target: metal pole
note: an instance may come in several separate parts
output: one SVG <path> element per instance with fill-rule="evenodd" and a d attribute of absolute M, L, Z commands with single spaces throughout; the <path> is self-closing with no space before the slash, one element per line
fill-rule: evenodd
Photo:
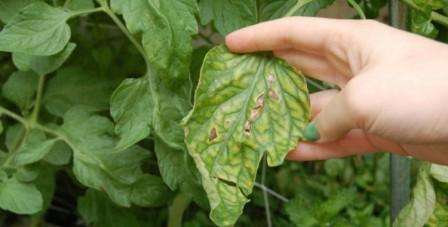
<path fill-rule="evenodd" d="M 402 208 L 406 205 L 410 198 L 410 159 L 396 155 L 397 154 L 390 154 L 390 194 L 391 198 L 390 217 L 391 225 L 399 213 Z M 398 28 L 405 28 L 406 11 L 404 7 L 399 0 L 389 0 L 389 22 L 391 26 Z"/>

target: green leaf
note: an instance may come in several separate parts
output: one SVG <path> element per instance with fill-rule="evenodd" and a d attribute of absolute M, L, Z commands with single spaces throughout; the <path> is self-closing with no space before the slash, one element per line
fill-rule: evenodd
<path fill-rule="evenodd" d="M 31 130 L 25 140 L 24 144 L 21 146 L 14 157 L 14 165 L 19 166 L 30 164 L 38 161 L 44 158 L 45 156 L 51 149 L 57 140 L 58 139 L 49 139 L 47 140 L 45 135 L 42 131 L 36 130 Z"/>
<path fill-rule="evenodd" d="M 448 183 L 448 166 L 441 165 L 435 164 L 431 164 L 430 169 L 430 175 L 438 181 L 445 183 Z"/>
<path fill-rule="evenodd" d="M 200 0 L 199 4 L 200 12 L 201 24 L 206 25 L 212 22 L 217 31 L 222 35 L 226 35 L 231 32 L 244 27 L 255 24 L 258 22 L 276 19 L 285 16 L 293 6 L 303 1 L 301 0 L 249 0 L 245 1 L 223 0 Z M 292 15 L 299 16 L 314 16 L 321 9 L 326 7 L 335 1 L 333 0 L 314 0 L 304 5 L 296 10 Z"/>
<path fill-rule="evenodd" d="M 32 70 L 39 75 L 46 75 L 55 71 L 68 59 L 76 47 L 76 44 L 72 43 L 68 43 L 68 45 L 61 52 L 51 56 L 35 56 L 22 53 L 13 53 L 13 59 L 14 63 L 20 70 L 25 71 Z"/>
<path fill-rule="evenodd" d="M 43 208 L 41 212 L 42 213 L 47 210 L 51 203 L 55 190 L 56 184 L 55 180 L 55 176 L 56 170 L 51 167 L 52 166 L 44 165 L 40 165 L 39 168 L 39 175 L 35 181 L 35 185 L 40 192 L 41 192 L 43 200 Z"/>
<path fill-rule="evenodd" d="M 202 175 L 202 183 L 208 195 L 211 207 L 211 219 L 219 225 L 230 225 L 234 223 L 242 211 L 244 204 L 248 201 L 246 197 L 251 193 L 258 166 L 262 156 L 266 153 L 269 166 L 276 166 L 282 163 L 288 151 L 294 148 L 303 135 L 303 129 L 310 119 L 309 101 L 305 78 L 284 62 L 271 56 L 261 54 L 241 55 L 232 54 L 222 45 L 211 50 L 206 56 L 201 72 L 199 84 L 196 93 L 194 107 L 185 120 L 185 140 L 189 151 Z"/>
<path fill-rule="evenodd" d="M 17 71 L 12 74 L 8 79 L 2 88 L 2 94 L 5 98 L 14 103 L 23 111 L 29 110 L 32 106 L 38 82 L 38 76 L 31 72 L 27 72 Z"/>
<path fill-rule="evenodd" d="M 107 110 L 109 107 L 109 103 L 110 97 L 118 81 L 115 79 L 108 77 L 101 77 L 84 70 L 80 67 L 67 67 L 59 70 L 56 76 L 49 80 L 47 84 L 43 99 L 44 105 L 49 112 L 57 116 L 63 116 L 66 111 L 72 107 L 78 105 L 88 106 L 96 110 Z"/>
<path fill-rule="evenodd" d="M 417 183 L 413 189 L 411 201 L 403 208 L 396 219 L 393 224 L 394 227 L 419 227 L 424 225 L 432 214 L 435 207 L 436 197 L 433 185 L 430 178 L 428 171 L 428 167 L 425 163 L 420 169 L 417 178 Z"/>
<path fill-rule="evenodd" d="M 427 13 L 423 13 L 419 11 L 415 10 L 410 10 L 410 18 L 411 18 L 410 22 L 411 32 L 416 33 L 427 37 L 434 38 L 438 35 L 438 29 L 432 24 L 431 19 L 430 11 Z"/>
<path fill-rule="evenodd" d="M 257 23 L 257 5 L 255 0 L 240 1 L 226 0 L 200 0 L 199 4 L 201 23 L 203 26 L 213 21 L 215 27 L 220 34 L 225 35 L 240 28 L 248 26 Z"/>
<path fill-rule="evenodd" d="M 192 49 L 191 41 L 192 41 L 191 35 L 197 33 L 197 26 L 195 16 L 197 9 L 196 1 L 192 0 L 172 0 L 158 1 L 136 0 L 111 0 L 111 6 L 114 11 L 122 14 L 126 22 L 126 25 L 132 34 L 142 34 L 142 45 L 150 62 L 149 62 L 159 75 L 162 80 L 170 87 L 177 86 L 188 79 L 189 73 L 188 73 Z"/>
<path fill-rule="evenodd" d="M 91 189 L 89 189 L 84 196 L 78 198 L 78 206 L 77 210 L 82 217 L 89 225 L 97 227 L 116 226 L 138 227 L 140 226 L 136 216 L 128 209 L 123 208 L 119 207 L 111 202 L 108 198 L 101 193 Z"/>
<path fill-rule="evenodd" d="M 131 206 L 131 198 L 132 184 L 136 183 L 142 174 L 140 166 L 142 161 L 148 157 L 148 152 L 141 148 L 135 146 L 125 150 L 115 150 L 116 141 L 113 136 L 113 123 L 107 118 L 97 115 L 92 109 L 78 106 L 71 109 L 64 115 L 64 123 L 60 130 L 68 140 L 73 151 L 73 171 L 77 179 L 84 185 L 98 190 L 105 191 L 113 201 L 122 206 Z"/>
<path fill-rule="evenodd" d="M 169 188 L 165 185 L 160 177 L 147 174 L 140 177 L 133 186 L 131 194 L 131 200 L 134 204 L 145 207 L 151 207 L 160 206 L 166 204 L 169 199 L 170 199 L 171 195 Z"/>
<path fill-rule="evenodd" d="M 65 143 L 61 141 L 56 141 L 54 145 L 47 155 L 44 158 L 45 161 L 51 164 L 56 165 L 65 165 L 69 163 L 71 159 L 72 155 L 72 152 L 69 146 Z"/>
<path fill-rule="evenodd" d="M 0 20 L 4 22 L 5 23 L 9 23 L 16 14 L 22 9 L 26 6 L 34 2 L 39 1 L 37 0 L 4 0 L 0 1 Z"/>
<path fill-rule="evenodd" d="M 18 181 L 14 177 L 0 183 L 0 208 L 11 211 L 18 214 L 33 214 L 38 212 L 42 209 L 43 203 L 42 195 L 36 188 L 34 185 L 26 183 L 22 183 Z"/>
<path fill-rule="evenodd" d="M 69 40 L 71 35 L 70 28 L 66 22 L 70 18 L 71 14 L 61 9 L 52 7 L 43 2 L 37 2 L 27 6 L 8 23 L 0 33 L 0 51 L 15 52 L 20 52 L 32 55 L 45 55 L 43 56 L 53 55 L 63 50 Z"/>
<path fill-rule="evenodd" d="M 70 0 L 69 5 L 68 3 L 67 8 L 74 11 L 78 10 L 82 10 L 91 9 L 95 7 L 94 2 L 91 0 Z"/>
<path fill-rule="evenodd" d="M 185 83 L 175 92 L 167 88 L 164 84 L 159 82 L 154 92 L 155 108 L 153 124 L 156 134 L 168 145 L 177 149 L 184 149 L 184 134 L 182 126 L 180 124 L 182 120 L 188 113 L 189 109 L 191 109 L 190 96 L 191 88 L 191 84 L 188 82 Z"/>
<path fill-rule="evenodd" d="M 113 94 L 111 98 L 111 108 L 110 106 L 111 115 L 116 123 L 116 127 L 115 128 L 116 132 L 121 138 L 117 146 L 118 149 L 123 149 L 128 148 L 149 135 L 153 119 L 153 100 L 151 94 L 149 82 L 147 78 L 142 78 L 136 79 L 130 78 L 123 81 Z"/>

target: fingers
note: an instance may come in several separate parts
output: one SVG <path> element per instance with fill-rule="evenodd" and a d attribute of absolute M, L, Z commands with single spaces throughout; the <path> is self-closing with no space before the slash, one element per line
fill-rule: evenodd
<path fill-rule="evenodd" d="M 355 117 L 348 100 L 343 90 L 333 97 L 329 103 L 323 107 L 321 111 L 317 114 L 313 120 L 305 129 L 304 135 L 306 139 L 310 141 L 327 142 L 334 141 L 341 138 L 352 129 L 355 129 L 357 126 Z"/>
<path fill-rule="evenodd" d="M 332 90 L 326 90 L 314 93 L 310 95 L 311 111 L 311 115 L 313 119 L 318 113 L 320 113 L 323 108 L 339 93 L 339 91 L 334 89 L 330 89 Z"/>
<path fill-rule="evenodd" d="M 298 69 L 299 69 L 307 75 L 320 80 L 338 85 L 339 87 L 343 87 L 347 83 L 348 77 L 343 75 L 347 72 L 340 72 L 327 61 L 325 57 L 314 54 L 298 51 L 291 49 L 286 50 L 274 51 L 274 55 L 285 60 L 291 65 Z M 349 69 L 346 70 L 349 71 Z"/>
<path fill-rule="evenodd" d="M 323 160 L 334 158 L 340 158 L 354 155 L 358 155 L 372 153 L 379 151 L 390 151 L 402 155 L 409 155 L 400 146 L 393 142 L 373 135 L 368 135 L 359 129 L 353 129 L 343 139 L 333 142 L 319 144 L 306 142 L 299 143 L 296 149 L 290 152 L 287 156 L 288 160 L 300 161 Z"/>
<path fill-rule="evenodd" d="M 241 29 L 226 36 L 226 43 L 230 50 L 234 52 L 244 53 L 249 52 L 278 50 L 294 48 L 302 51 L 318 53 L 327 48 L 328 41 L 335 37 L 348 36 L 353 33 L 348 29 L 353 28 L 353 20 L 341 20 L 320 18 L 302 17 L 289 17 L 261 23 Z M 332 45 L 337 45 L 344 41 L 343 39 L 338 42 L 332 42 Z M 349 42 L 348 38 L 346 41 Z"/>

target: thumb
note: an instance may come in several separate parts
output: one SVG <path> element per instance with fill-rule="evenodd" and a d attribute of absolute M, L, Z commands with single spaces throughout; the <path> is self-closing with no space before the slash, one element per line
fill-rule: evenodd
<path fill-rule="evenodd" d="M 345 93 L 341 92 L 335 96 L 316 116 L 313 120 L 305 129 L 304 136 L 306 140 L 310 141 L 325 142 L 329 142 L 334 141 L 341 138 L 351 130 L 357 127 L 355 119 L 353 116 L 352 111 L 351 112 L 349 106 Z"/>

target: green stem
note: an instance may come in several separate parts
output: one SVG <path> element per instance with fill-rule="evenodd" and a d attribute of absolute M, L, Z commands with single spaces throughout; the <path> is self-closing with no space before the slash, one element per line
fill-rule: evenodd
<path fill-rule="evenodd" d="M 1 167 L 2 168 L 6 168 L 10 166 L 10 164 L 15 156 L 15 155 L 20 149 L 24 144 L 27 139 L 27 138 L 29 134 L 29 130 L 26 128 L 23 129 L 25 130 L 21 135 L 21 137 L 19 143 L 14 147 L 12 151 L 8 153 L 8 155 L 6 159 L 3 163 Z"/>
<path fill-rule="evenodd" d="M 27 120 L 11 111 L 1 106 L 0 107 L 0 114 L 3 114 L 19 122 L 24 125 L 25 128 L 29 128 L 29 122 L 28 124 Z"/>
<path fill-rule="evenodd" d="M 70 3 L 72 1 L 70 0 L 66 0 L 63 7 L 64 8 L 66 9 Z"/>
<path fill-rule="evenodd" d="M 313 1 L 315 0 L 297 0 L 297 3 L 283 16 L 286 17 L 293 16 L 295 12 L 301 8 L 305 5 L 312 2 Z"/>
<path fill-rule="evenodd" d="M 444 27 L 448 27 L 448 17 L 434 11 L 432 11 L 431 14 L 431 20 L 432 20 L 440 24 L 446 26 Z M 417 5 L 412 1 L 414 0 L 401 0 L 405 3 L 412 8 L 419 11 L 424 12 L 424 10 L 422 9 Z"/>
<path fill-rule="evenodd" d="M 43 91 L 45 80 L 45 75 L 41 75 L 39 78 L 38 86 L 37 90 L 37 94 L 33 111 L 31 115 L 30 124 L 32 125 L 37 122 L 38 117 L 39 115 L 41 104 L 41 102 Z"/>
<path fill-rule="evenodd" d="M 84 10 L 80 10 L 72 12 L 70 17 L 75 17 L 81 15 L 94 13 L 99 12 L 103 12 L 106 10 L 102 7 L 97 7 L 99 8 L 88 9 Z"/>
<path fill-rule="evenodd" d="M 366 17 L 362 9 L 358 3 L 354 0 L 347 0 L 352 7 L 356 10 L 358 15 L 359 15 L 361 19 L 366 19 Z"/>
<path fill-rule="evenodd" d="M 273 226 L 272 225 L 271 214 L 270 210 L 269 199 L 268 194 L 266 190 L 262 190 L 265 210 L 267 225 L 269 227 Z M 266 154 L 265 157 L 263 161 L 262 176 L 261 182 L 264 186 L 266 183 L 265 184 L 266 178 L 266 166 L 267 158 Z"/>
<path fill-rule="evenodd" d="M 179 193 L 174 199 L 172 204 L 169 209 L 169 212 L 168 227 L 181 227 L 182 225 L 182 220 L 183 214 L 188 207 L 191 201 L 190 197 L 182 193 Z"/>
<path fill-rule="evenodd" d="M 149 60 L 144 49 L 131 33 L 128 31 L 126 27 L 116 15 L 112 12 L 108 6 L 104 4 L 102 7 L 104 10 L 109 16 L 113 21 L 125 35 L 136 48 L 143 57 L 146 63 L 148 64 L 149 62 Z"/>

